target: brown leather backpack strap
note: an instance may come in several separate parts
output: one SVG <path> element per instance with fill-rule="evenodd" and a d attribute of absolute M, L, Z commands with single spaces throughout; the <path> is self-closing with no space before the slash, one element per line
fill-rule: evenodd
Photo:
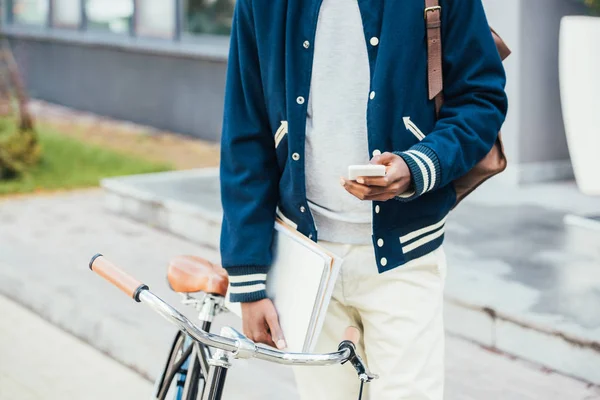
<path fill-rule="evenodd" d="M 436 111 L 438 115 L 443 102 L 443 86 L 442 55 L 441 8 L 439 4 L 439 0 L 425 0 L 425 7 L 424 15 L 426 23 L 428 60 L 428 72 L 429 100 L 435 99 Z"/>

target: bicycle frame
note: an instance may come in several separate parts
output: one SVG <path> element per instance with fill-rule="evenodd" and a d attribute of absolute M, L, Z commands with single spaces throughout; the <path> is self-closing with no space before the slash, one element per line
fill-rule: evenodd
<path fill-rule="evenodd" d="M 199 342 L 195 341 L 189 336 L 178 330 L 169 352 L 169 356 L 162 373 L 156 381 L 154 389 L 154 399 L 182 400 L 199 399 L 199 394 L 203 393 L 210 368 L 208 361 L 212 358 L 210 348 Z M 181 293 L 183 304 L 192 306 L 200 312 L 198 317 L 203 331 L 209 332 L 214 318 L 223 308 L 223 297 L 215 295 L 205 294 L 200 298 Z M 169 390 L 173 382 L 177 383 L 174 388 L 175 392 L 168 398 Z"/>

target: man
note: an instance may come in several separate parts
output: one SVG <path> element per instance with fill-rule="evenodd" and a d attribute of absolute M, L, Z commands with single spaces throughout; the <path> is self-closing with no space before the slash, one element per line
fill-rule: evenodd
<path fill-rule="evenodd" d="M 234 16 L 228 71 L 222 144 L 221 174 L 224 215 L 221 243 L 222 261 L 230 275 L 232 300 L 242 302 L 244 331 L 251 339 L 284 348 L 285 340 L 272 302 L 266 297 L 265 284 L 270 263 L 274 220 L 277 214 L 303 234 L 339 254 L 345 260 L 316 350 L 334 351 L 347 325 L 357 326 L 363 333 L 360 349 L 372 369 L 381 377 L 370 385 L 370 399 L 443 399 L 444 371 L 443 292 L 446 268 L 442 245 L 447 214 L 457 198 L 451 182 L 465 174 L 490 151 L 507 112 L 504 71 L 487 23 L 481 0 L 441 0 L 441 11 L 445 102 L 437 119 L 434 102 L 428 99 L 426 32 L 423 1 L 345 0 L 238 0 Z M 298 368 L 297 379 L 303 399 L 350 399 L 358 395 L 358 384 L 351 367 Z M 386 177 L 346 180 L 347 166 L 368 163 L 386 165 Z"/>

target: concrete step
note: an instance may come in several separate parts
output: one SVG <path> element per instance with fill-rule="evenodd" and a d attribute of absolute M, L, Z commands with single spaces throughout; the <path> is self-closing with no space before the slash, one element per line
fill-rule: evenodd
<path fill-rule="evenodd" d="M 448 224 L 446 249 L 450 265 L 447 284 L 446 324 L 449 332 L 471 339 L 488 347 L 539 363 L 549 368 L 600 385 L 600 311 L 592 305 L 600 304 L 600 294 L 597 290 L 600 280 L 600 236 L 566 227 L 562 223 L 566 211 L 543 207 L 535 193 L 512 194 L 504 190 L 502 194 L 514 200 L 509 204 L 469 201 L 453 213 Z M 153 174 L 104 180 L 102 184 L 106 192 L 106 205 L 111 211 L 148 224 L 200 244 L 218 248 L 222 210 L 220 204 L 218 170 L 211 169 Z M 540 189 L 546 194 L 553 194 L 552 198 L 575 196 L 569 187 L 560 186 Z M 534 203 L 528 203 L 528 198 L 535 199 Z M 526 199 L 516 203 L 517 198 Z"/>

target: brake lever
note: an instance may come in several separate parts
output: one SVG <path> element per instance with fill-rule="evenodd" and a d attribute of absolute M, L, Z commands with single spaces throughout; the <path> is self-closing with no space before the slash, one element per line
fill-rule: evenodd
<path fill-rule="evenodd" d="M 350 351 L 350 355 L 348 359 L 341 364 L 343 364 L 349 361 L 357 372 L 359 379 L 363 382 L 367 383 L 379 378 L 378 374 L 371 373 L 366 364 L 358 354 L 356 350 L 356 346 L 353 342 L 348 340 L 345 340 L 339 344 L 338 350 L 342 350 L 346 349 Z"/>

